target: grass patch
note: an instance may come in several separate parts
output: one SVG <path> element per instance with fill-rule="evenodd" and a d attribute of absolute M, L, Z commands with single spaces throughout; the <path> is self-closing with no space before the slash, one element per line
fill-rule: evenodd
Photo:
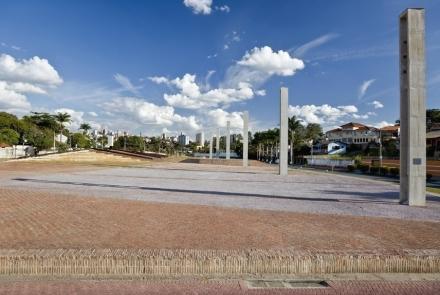
<path fill-rule="evenodd" d="M 429 192 L 440 194 L 440 188 L 427 187 L 426 190 Z"/>

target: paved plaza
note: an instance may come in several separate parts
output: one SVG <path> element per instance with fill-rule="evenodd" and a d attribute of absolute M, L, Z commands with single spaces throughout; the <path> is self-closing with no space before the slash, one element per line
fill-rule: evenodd
<path fill-rule="evenodd" d="M 219 207 L 305 213 L 333 214 L 355 216 L 387 217 L 409 220 L 440 221 L 440 198 L 428 195 L 426 207 L 412 207 L 399 205 L 399 188 L 396 184 L 355 177 L 337 175 L 329 173 L 306 171 L 298 169 L 290 171 L 288 176 L 280 176 L 276 174 L 276 167 L 249 167 L 249 168 L 180 163 L 151 163 L 141 166 L 119 167 L 101 167 L 78 171 L 59 171 L 43 173 L 36 171 L 23 171 L 19 174 L 11 173 L 0 178 L 0 187 L 7 188 L 56 192 L 62 195 L 66 193 L 90 197 L 107 197 L 152 202 L 214 206 Z"/>
<path fill-rule="evenodd" d="M 270 294 L 276 289 L 250 289 L 239 279 L 254 274 L 274 276 L 301 273 L 375 272 L 379 269 L 385 272 L 434 272 L 432 282 L 417 279 L 413 282 L 380 281 L 374 280 L 364 282 L 365 277 L 350 280 L 328 281 L 329 286 L 323 289 L 277 289 L 278 294 L 385 294 L 435 294 L 439 291 L 438 256 L 440 248 L 440 197 L 428 196 L 427 207 L 411 207 L 398 204 L 398 188 L 396 184 L 359 177 L 298 169 L 290 170 L 287 176 L 277 176 L 277 167 L 250 162 L 250 167 L 184 163 L 179 159 L 143 161 L 91 152 L 83 152 L 75 154 L 6 162 L 0 165 L 0 263 L 7 279 L 0 283 L 0 294 L 58 294 L 62 292 L 91 295 L 99 290 L 107 294 L 145 294 L 178 294 L 177 290 L 195 290 L 199 294 Z M 76 267 L 81 264 L 85 273 L 94 273 L 89 278 L 148 278 L 148 281 L 68 281 L 83 276 Z M 47 272 L 61 280 L 52 282 L 22 281 L 19 276 L 44 277 Z M 214 280 L 154 281 L 155 275 L 166 277 L 206 277 Z M 29 266 L 17 268 L 16 263 Z M 127 263 L 132 266 L 118 268 Z"/>
<path fill-rule="evenodd" d="M 0 249 L 100 249 L 104 248 L 143 249 L 278 249 L 385 252 L 410 249 L 440 249 L 440 197 L 428 196 L 427 207 L 411 207 L 398 204 L 398 186 L 391 183 L 328 173 L 292 169 L 287 177 L 276 175 L 276 166 L 244 167 L 179 163 L 175 161 L 123 161 L 115 155 L 116 161 L 100 165 L 90 161 L 87 157 L 107 157 L 100 154 L 82 153 L 71 156 L 78 160 L 75 164 L 47 159 L 3 163 L 0 167 L 0 220 L 1 224 Z"/>

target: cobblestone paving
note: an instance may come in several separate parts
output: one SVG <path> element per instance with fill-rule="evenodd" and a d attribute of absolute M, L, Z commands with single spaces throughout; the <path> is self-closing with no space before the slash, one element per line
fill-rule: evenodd
<path fill-rule="evenodd" d="M 137 281 L 54 281 L 47 282 L 37 281 L 6 282 L 0 283 L 0 294 L 4 295 L 19 294 L 23 295 L 38 294 L 74 294 L 78 295 L 101 294 L 111 295 L 114 294 L 178 294 L 261 294 L 324 295 L 352 294 L 355 295 L 379 295 L 383 294 L 406 295 L 436 295 L 440 294 L 440 281 L 434 281 L 388 282 L 378 281 L 329 281 L 329 287 L 321 289 L 247 289 L 244 284 L 237 281 L 176 281 L 172 282 L 160 281 L 145 282 Z"/>
<path fill-rule="evenodd" d="M 5 187 L 55 191 L 60 193 L 67 192 L 85 196 L 110 197 L 154 202 L 192 204 L 239 208 L 312 213 L 386 217 L 405 219 L 440 221 L 440 198 L 428 195 L 428 206 L 423 208 L 398 205 L 398 188 L 396 184 L 359 178 L 306 171 L 291 171 L 291 175 L 283 177 L 274 174 L 273 169 L 261 168 L 222 167 L 210 165 L 167 163 L 153 166 L 130 168 L 103 168 L 92 170 L 37 174 L 32 172 L 0 177 L 0 186 Z"/>

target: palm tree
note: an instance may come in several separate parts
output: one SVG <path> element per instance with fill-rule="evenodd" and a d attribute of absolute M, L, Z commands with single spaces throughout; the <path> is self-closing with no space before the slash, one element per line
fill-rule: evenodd
<path fill-rule="evenodd" d="M 91 128 L 90 124 L 86 123 L 83 123 L 81 124 L 79 129 L 82 130 L 83 130 L 83 134 L 86 135 L 89 130 L 91 130 Z"/>
<path fill-rule="evenodd" d="M 296 116 L 291 116 L 293 117 L 289 118 L 288 123 L 290 134 L 290 161 L 293 166 L 294 157 L 293 153 L 294 149 L 293 148 L 295 139 L 295 135 L 302 127 L 302 126 L 299 120 L 296 119 Z"/>
<path fill-rule="evenodd" d="M 55 120 L 59 123 L 60 127 L 60 141 L 61 143 L 61 139 L 62 131 L 65 129 L 64 124 L 67 123 L 71 122 L 71 115 L 65 112 L 63 113 L 59 112 L 55 115 L 54 116 Z"/>

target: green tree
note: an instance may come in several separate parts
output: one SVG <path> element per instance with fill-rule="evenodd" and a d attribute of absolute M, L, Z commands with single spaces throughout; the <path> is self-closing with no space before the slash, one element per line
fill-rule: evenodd
<path fill-rule="evenodd" d="M 0 112 L 0 129 L 5 128 L 7 128 L 12 129 L 18 132 L 20 131 L 20 124 L 18 118 L 14 115 L 4 112 Z"/>
<path fill-rule="evenodd" d="M 24 124 L 23 137 L 26 144 L 34 146 L 36 148 L 37 152 L 41 150 L 47 149 L 53 146 L 54 136 L 53 131 L 47 128 L 40 128 L 34 124 L 27 122 Z"/>
<path fill-rule="evenodd" d="M 32 112 L 30 116 L 24 116 L 22 120 L 26 122 L 34 124 L 40 128 L 46 128 L 55 131 L 59 128 L 59 126 L 55 118 L 51 115 L 47 113 L 36 112 Z"/>
<path fill-rule="evenodd" d="M 1 128 L 0 131 L 0 143 L 2 143 L 10 145 L 14 145 L 18 144 L 20 136 L 18 132 L 12 129 L 8 128 Z"/>
<path fill-rule="evenodd" d="M 297 120 L 296 116 L 292 116 L 288 121 L 289 132 L 290 142 L 290 163 L 294 165 L 294 147 L 295 147 L 299 144 L 301 144 L 303 131 L 303 127 L 300 121 L 298 120 Z"/>
<path fill-rule="evenodd" d="M 86 123 L 83 123 L 81 124 L 79 129 L 82 130 L 83 130 L 83 134 L 87 134 L 88 131 L 92 129 L 91 128 L 90 124 Z"/>
<path fill-rule="evenodd" d="M 427 130 L 429 131 L 432 127 L 435 123 L 436 124 L 440 123 L 440 109 L 427 109 L 426 114 L 426 120 Z"/>
<path fill-rule="evenodd" d="M 83 148 L 90 148 L 92 144 L 92 143 L 89 137 L 82 133 L 73 133 L 70 138 L 72 147 Z"/>
<path fill-rule="evenodd" d="M 64 113 L 58 112 L 58 113 L 54 115 L 55 120 L 58 122 L 60 130 L 60 133 L 62 133 L 65 127 L 64 125 L 67 123 L 71 122 L 71 115 L 65 112 Z"/>
<path fill-rule="evenodd" d="M 318 124 L 314 123 L 310 123 L 306 126 L 305 131 L 305 139 L 308 141 L 312 141 L 314 142 L 321 138 L 323 135 L 322 127 Z"/>

